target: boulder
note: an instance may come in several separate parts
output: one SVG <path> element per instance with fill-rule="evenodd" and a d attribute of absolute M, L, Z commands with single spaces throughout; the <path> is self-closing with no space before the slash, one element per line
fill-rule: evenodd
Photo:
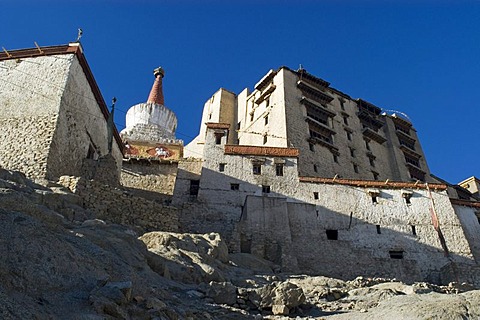
<path fill-rule="evenodd" d="M 210 282 L 207 290 L 206 295 L 214 300 L 215 303 L 221 304 L 234 305 L 237 301 L 237 290 L 235 286 L 230 283 L 226 282 L 214 282 Z"/>
<path fill-rule="evenodd" d="M 255 292 L 258 296 L 258 299 L 253 299 L 259 303 L 258 307 L 265 308 L 270 308 L 274 305 L 281 305 L 286 306 L 289 310 L 300 305 L 305 302 L 305 296 L 302 289 L 296 285 L 292 283 L 287 281 L 287 282 L 269 284 L 261 288 L 255 290 Z"/>

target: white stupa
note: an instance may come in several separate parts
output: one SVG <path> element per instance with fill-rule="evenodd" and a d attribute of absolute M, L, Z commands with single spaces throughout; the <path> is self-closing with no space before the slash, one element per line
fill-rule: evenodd
<path fill-rule="evenodd" d="M 147 102 L 134 105 L 128 111 L 126 117 L 126 128 L 121 131 L 121 135 L 124 140 L 133 141 L 146 141 L 164 143 L 178 143 L 182 141 L 175 139 L 175 132 L 177 125 L 177 119 L 175 114 L 164 105 L 164 99 L 162 81 L 164 74 L 164 68 L 160 67 L 154 70 L 155 80 L 148 98 Z"/>

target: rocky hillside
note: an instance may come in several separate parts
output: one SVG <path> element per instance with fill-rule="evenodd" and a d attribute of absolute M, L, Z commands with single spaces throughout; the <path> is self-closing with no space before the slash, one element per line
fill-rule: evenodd
<path fill-rule="evenodd" d="M 465 319 L 480 317 L 480 292 L 467 285 L 451 284 L 447 287 L 423 283 L 405 284 L 387 279 L 357 279 L 346 281 L 318 276 L 283 274 L 278 266 L 248 254 L 229 254 L 226 245 L 218 234 L 180 234 L 157 231 L 139 235 L 129 227 L 98 220 L 93 213 L 83 207 L 83 200 L 57 184 L 49 183 L 35 184 L 20 173 L 0 169 L 0 278 L 0 319 L 279 319 L 297 318 L 310 319 Z"/>

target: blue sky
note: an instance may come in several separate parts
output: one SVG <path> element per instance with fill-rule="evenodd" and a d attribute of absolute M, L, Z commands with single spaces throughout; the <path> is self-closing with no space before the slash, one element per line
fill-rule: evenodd
<path fill-rule="evenodd" d="M 267 71 L 284 65 L 296 70 L 300 64 L 311 73 L 330 82 L 331 86 L 357 98 L 362 98 L 382 108 L 402 111 L 409 116 L 417 130 L 432 173 L 454 184 L 472 175 L 480 177 L 480 104 L 480 1 L 361 1 L 134 1 L 0 1 L 0 46 L 9 49 L 32 48 L 34 40 L 41 46 L 63 44 L 75 40 L 79 26 L 85 32 L 81 41 L 88 61 L 108 105 L 113 96 L 117 97 L 117 112 L 115 121 L 120 130 L 124 127 L 125 113 L 130 106 L 146 100 L 153 81 L 152 69 L 160 65 L 165 68 L 164 91 L 166 105 L 176 113 L 179 121 L 177 137 L 188 142 L 197 134 L 204 102 L 220 87 L 239 93 L 245 87 L 252 87 Z"/>

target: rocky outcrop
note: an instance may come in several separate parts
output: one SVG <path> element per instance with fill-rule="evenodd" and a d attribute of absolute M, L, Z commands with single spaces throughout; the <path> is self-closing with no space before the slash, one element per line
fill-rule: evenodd
<path fill-rule="evenodd" d="M 359 277 L 350 281 L 315 276 L 283 274 L 276 265 L 248 254 L 229 254 L 222 238 L 217 233 L 199 234 L 185 234 L 157 231 L 144 234 L 139 238 L 131 227 L 112 223 L 99 219 L 94 212 L 84 207 L 80 197 L 56 184 L 37 185 L 20 173 L 0 169 L 0 279 L 0 318 L 5 319 L 252 319 L 286 319 L 291 316 L 300 319 L 452 319 L 480 318 L 480 291 L 468 285 L 452 283 L 446 287 L 425 283 L 406 284 L 390 279 Z"/>

